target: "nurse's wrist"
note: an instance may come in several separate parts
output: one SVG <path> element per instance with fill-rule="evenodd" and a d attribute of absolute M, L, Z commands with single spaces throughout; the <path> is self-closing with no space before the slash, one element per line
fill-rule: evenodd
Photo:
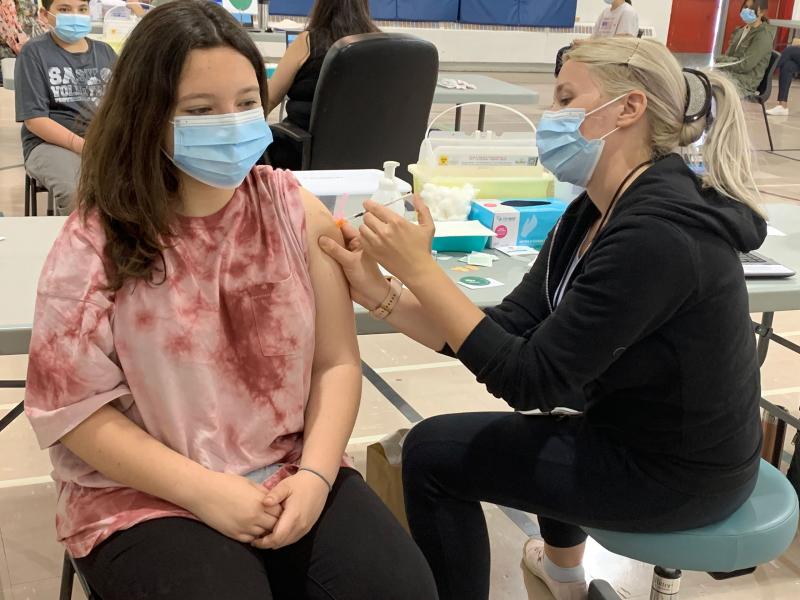
<path fill-rule="evenodd" d="M 413 291 L 415 287 L 422 286 L 427 284 L 438 276 L 444 273 L 431 255 L 420 262 L 406 275 L 401 278 L 406 287 Z"/>
<path fill-rule="evenodd" d="M 352 299 L 368 310 L 372 311 L 377 309 L 384 301 L 390 292 L 391 287 L 388 279 L 381 277 L 364 293 L 357 294 L 359 296 Z"/>

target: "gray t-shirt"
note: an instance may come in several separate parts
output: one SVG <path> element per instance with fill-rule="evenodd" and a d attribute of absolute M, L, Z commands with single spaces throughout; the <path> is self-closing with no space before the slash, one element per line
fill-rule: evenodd
<path fill-rule="evenodd" d="M 80 136 L 84 135 L 104 93 L 116 59 L 115 51 L 107 44 L 86 38 L 90 48 L 85 52 L 76 54 L 68 52 L 56 44 L 49 32 L 26 42 L 15 63 L 15 94 L 16 122 L 38 117 L 48 117 Z M 26 161 L 32 149 L 44 142 L 22 125 L 23 154 Z"/>

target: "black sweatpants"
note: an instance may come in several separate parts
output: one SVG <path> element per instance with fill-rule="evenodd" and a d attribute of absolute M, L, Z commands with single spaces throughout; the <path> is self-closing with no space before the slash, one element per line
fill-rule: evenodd
<path fill-rule="evenodd" d="M 583 417 L 536 417 L 510 413 L 467 413 L 430 418 L 412 429 L 403 446 L 403 476 L 407 515 L 413 537 L 423 551 L 435 575 L 441 600 L 486 600 L 489 594 L 490 568 L 489 540 L 481 500 L 537 514 L 543 539 L 552 546 L 565 548 L 581 544 L 587 536 L 578 525 L 621 531 L 666 532 L 703 526 L 727 518 L 748 498 L 754 484 L 734 493 L 698 496 L 678 492 L 655 481 L 638 466 L 627 449 L 614 444 L 585 424 Z"/>
<path fill-rule="evenodd" d="M 103 600 L 343 600 L 427 600 L 436 598 L 434 580 L 424 557 L 394 517 L 354 470 L 342 468 L 319 521 L 305 537 L 291 546 L 277 550 L 259 550 L 226 537 L 202 523 L 188 519 L 166 518 L 148 521 L 116 534 L 97 547 L 90 555 L 76 562 L 91 586 Z"/>
<path fill-rule="evenodd" d="M 782 53 L 777 66 L 780 71 L 778 102 L 788 102 L 789 93 L 791 86 L 796 74 L 800 71 L 800 46 L 788 46 Z"/>

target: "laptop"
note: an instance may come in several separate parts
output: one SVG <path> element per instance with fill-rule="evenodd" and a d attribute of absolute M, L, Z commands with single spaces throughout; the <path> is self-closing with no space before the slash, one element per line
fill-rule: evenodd
<path fill-rule="evenodd" d="M 739 253 L 740 260 L 746 278 L 786 278 L 794 276 L 795 272 L 791 269 L 767 257 L 755 252 Z"/>

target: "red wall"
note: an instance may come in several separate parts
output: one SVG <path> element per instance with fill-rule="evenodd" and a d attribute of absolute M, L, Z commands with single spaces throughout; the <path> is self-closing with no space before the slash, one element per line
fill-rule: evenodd
<path fill-rule="evenodd" d="M 667 45 L 672 52 L 683 53 L 707 53 L 712 51 L 715 37 L 716 12 L 721 0 L 673 0 L 671 17 Z"/>

